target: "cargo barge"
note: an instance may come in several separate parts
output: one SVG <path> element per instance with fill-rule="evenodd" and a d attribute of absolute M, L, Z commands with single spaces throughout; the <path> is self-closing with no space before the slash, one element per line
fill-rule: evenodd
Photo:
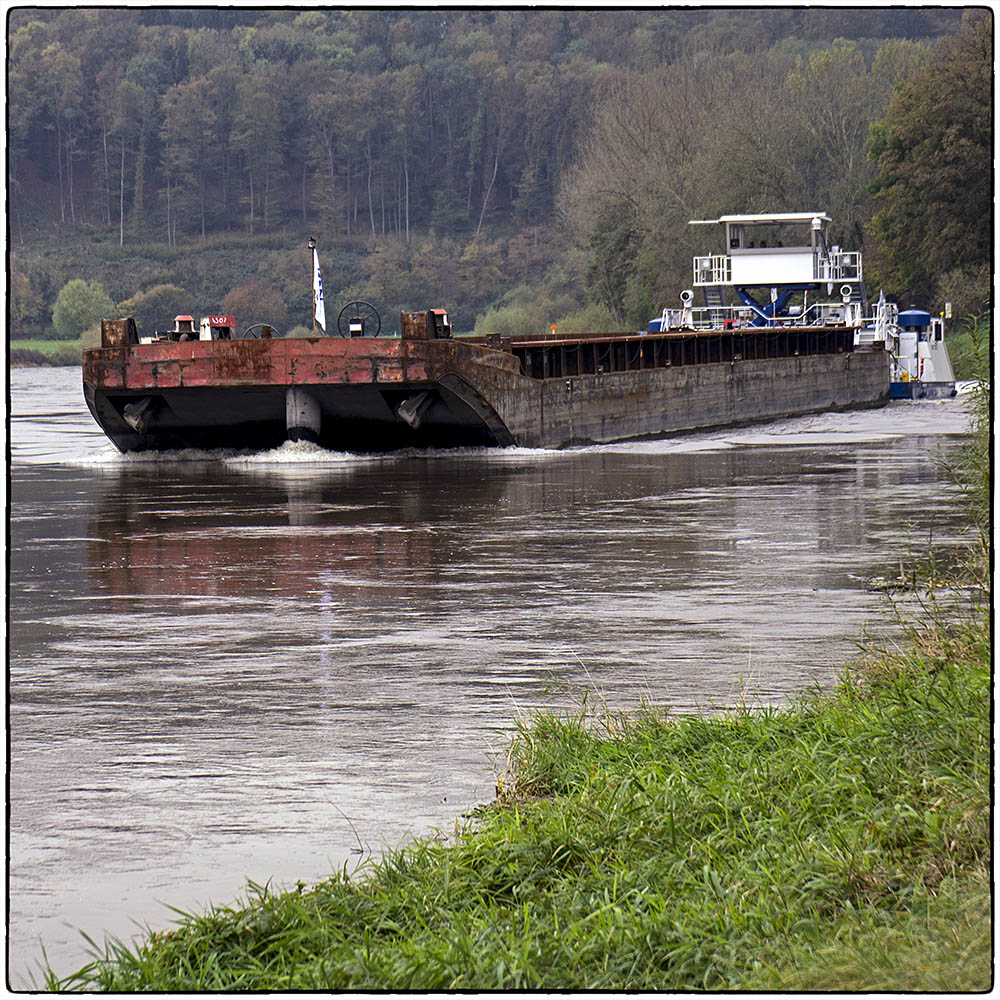
<path fill-rule="evenodd" d="M 379 336 L 381 321 L 372 305 L 356 302 L 344 307 L 336 325 L 341 335 L 288 339 L 259 323 L 240 333 L 233 317 L 177 317 L 172 330 L 143 336 L 129 318 L 102 322 L 102 347 L 83 353 L 84 396 L 95 419 L 120 451 L 195 449 L 269 449 L 289 440 L 311 440 L 325 448 L 360 452 L 483 446 L 553 448 L 636 439 L 828 410 L 882 405 L 889 399 L 891 354 L 886 340 L 867 335 L 859 258 L 827 249 L 822 239 L 823 215 L 800 213 L 793 215 L 723 217 L 729 252 L 722 257 L 694 258 L 694 285 L 705 290 L 705 306 L 694 307 L 692 290 L 683 291 L 679 310 L 666 310 L 644 330 L 560 337 L 552 333 L 521 337 L 453 337 L 446 312 L 436 309 L 401 314 L 399 336 Z M 772 248 L 739 246 L 754 229 L 801 229 L 804 223 L 812 241 Z M 741 301 L 725 304 L 721 288 L 731 285 Z M 770 302 L 761 305 L 753 289 L 771 289 Z M 840 290 L 837 301 L 822 300 L 823 288 Z M 316 267 L 313 291 L 322 294 Z"/>

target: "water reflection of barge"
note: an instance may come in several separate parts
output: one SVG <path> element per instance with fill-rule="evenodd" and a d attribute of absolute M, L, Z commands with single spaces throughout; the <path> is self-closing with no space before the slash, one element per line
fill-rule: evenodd
<path fill-rule="evenodd" d="M 860 287 L 860 259 L 853 275 L 844 276 L 848 255 L 828 250 L 814 233 L 810 242 L 779 249 L 734 248 L 723 258 L 695 258 L 695 285 L 733 283 L 722 269 L 739 270 L 742 305 L 734 309 L 707 297 L 702 317 L 685 291 L 681 310 L 668 310 L 645 331 L 572 336 L 455 338 L 442 310 L 402 313 L 399 337 L 379 337 L 365 308 L 348 317 L 340 338 L 282 339 L 258 324 L 240 338 L 228 317 L 209 318 L 198 332 L 178 329 L 141 340 L 132 320 L 105 320 L 101 348 L 84 353 L 83 375 L 85 398 L 97 422 L 121 451 L 191 448 L 267 448 L 304 437 L 336 450 L 381 451 L 410 447 L 518 446 L 551 448 L 632 439 L 840 408 L 881 405 L 889 394 L 889 355 L 881 342 L 858 343 L 863 312 L 843 289 Z M 843 300 L 829 304 L 815 299 L 797 313 L 787 306 L 790 296 L 836 285 L 840 283 Z M 811 221 L 813 214 L 743 218 L 739 235 L 762 218 L 777 226 Z M 760 307 L 747 290 L 766 284 L 773 288 L 771 304 Z"/>

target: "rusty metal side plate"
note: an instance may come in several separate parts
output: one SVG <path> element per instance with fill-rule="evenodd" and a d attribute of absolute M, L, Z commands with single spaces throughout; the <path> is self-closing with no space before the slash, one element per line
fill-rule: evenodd
<path fill-rule="evenodd" d="M 85 380 L 91 384 L 132 389 L 265 385 L 356 384 L 426 382 L 448 373 L 460 373 L 481 365 L 516 375 L 520 363 L 513 356 L 477 345 L 469 345 L 449 340 L 409 341 L 392 338 L 358 338 L 352 339 L 312 338 L 290 340 L 274 339 L 134 345 L 126 351 L 97 350 L 84 352 Z"/>
<path fill-rule="evenodd" d="M 84 383 L 106 388 L 122 388 L 125 382 L 126 355 L 124 349 L 100 348 L 84 351 L 82 359 L 82 375 Z"/>
<path fill-rule="evenodd" d="M 271 384 L 284 384 L 284 359 L 276 341 L 264 339 L 245 339 L 239 340 L 198 343 L 198 356 L 207 348 L 211 351 L 208 358 L 197 357 L 197 368 L 190 373 L 199 377 L 199 384 L 222 385 Z M 201 374 L 204 369 L 206 381 L 201 382 Z M 193 384 L 188 376 L 185 380 L 186 385 Z M 210 369 L 204 361 L 211 361 Z"/>

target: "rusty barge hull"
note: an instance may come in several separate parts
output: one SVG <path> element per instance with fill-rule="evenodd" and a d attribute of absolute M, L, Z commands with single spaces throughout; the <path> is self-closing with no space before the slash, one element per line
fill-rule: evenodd
<path fill-rule="evenodd" d="M 415 325 L 404 323 L 403 338 L 332 338 L 133 343 L 126 321 L 106 321 L 105 346 L 83 354 L 84 396 L 95 419 L 120 451 L 196 449 L 268 449 L 303 437 L 335 450 L 377 452 L 401 449 L 500 446 L 552 448 L 643 438 L 828 410 L 882 405 L 888 399 L 889 357 L 884 351 L 854 350 L 852 328 L 815 328 L 584 336 L 560 340 L 472 340 L 405 335 Z"/>

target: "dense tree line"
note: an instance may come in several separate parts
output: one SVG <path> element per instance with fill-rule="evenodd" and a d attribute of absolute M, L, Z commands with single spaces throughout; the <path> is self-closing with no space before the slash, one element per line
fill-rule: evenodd
<path fill-rule="evenodd" d="M 842 40 L 802 56 L 779 50 L 760 54 L 707 52 L 640 74 L 624 74 L 598 104 L 581 160 L 564 192 L 565 207 L 580 240 L 589 241 L 591 285 L 598 299 L 634 324 L 691 282 L 691 255 L 722 249 L 704 241 L 718 238 L 714 231 L 692 230 L 687 221 L 735 212 L 824 210 L 833 217 L 832 242 L 855 250 L 864 248 L 869 196 L 876 169 L 866 154 L 870 129 L 883 113 L 895 87 L 915 74 L 929 57 L 929 46 L 904 40 L 889 40 L 867 55 L 857 43 Z"/>
<path fill-rule="evenodd" d="M 929 41 L 960 29 L 961 9 L 702 10 L 200 9 L 21 8 L 8 20 L 8 123 L 10 226 L 14 246 L 27 248 L 56 229 L 61 239 L 199 250 L 214 240 L 312 232 L 345 263 L 342 287 L 383 296 L 393 306 L 436 287 L 447 306 L 463 300 L 481 309 L 549 271 L 550 300 L 565 304 L 565 283 L 585 278 L 592 298 L 632 321 L 684 283 L 686 219 L 719 211 L 825 208 L 842 224 L 844 243 L 862 243 L 875 167 L 866 153 L 869 127 L 884 114 L 893 91 L 926 63 Z M 56 271 L 12 275 L 22 318 L 55 298 Z M 118 302 L 176 278 L 151 265 L 133 287 L 122 277 L 111 291 Z M 228 287 L 198 286 L 215 301 L 263 275 L 233 275 Z M 362 269 L 347 267 L 349 248 L 361 246 Z M 269 274 L 261 296 L 283 283 Z M 294 316 L 302 306 L 283 297 Z"/>
<path fill-rule="evenodd" d="M 894 298 L 909 297 L 926 306 L 953 298 L 958 311 L 978 311 L 988 306 L 992 191 L 992 21 L 984 12 L 971 12 L 957 34 L 932 45 L 901 39 L 886 40 L 873 49 L 842 39 L 804 54 L 781 45 L 762 53 L 703 51 L 648 72 L 623 74 L 598 106 L 578 164 L 562 193 L 578 241 L 589 243 L 591 293 L 628 323 L 639 323 L 691 281 L 691 255 L 707 251 L 704 230 L 693 231 L 686 222 L 730 212 L 825 210 L 833 216 L 832 243 L 864 251 L 873 295 L 881 285 Z"/>
<path fill-rule="evenodd" d="M 9 88 L 10 148 L 17 234 L 57 214 L 60 225 L 118 226 L 120 241 L 157 236 L 171 244 L 189 236 L 236 229 L 262 232 L 288 223 L 327 224 L 331 235 L 362 233 L 375 237 L 432 224 L 442 233 L 478 229 L 498 213 L 545 214 L 569 156 L 593 85 L 610 64 L 588 53 L 603 40 L 600 17 L 553 12 L 319 10 L 260 13 L 225 25 L 216 16 L 146 17 L 139 10 L 17 11 L 11 16 Z M 631 15 L 624 31 L 639 31 L 642 17 Z"/>
<path fill-rule="evenodd" d="M 18 226 L 57 210 L 60 224 L 119 226 L 120 240 L 157 234 L 171 243 L 186 236 L 237 228 L 266 230 L 290 222 L 327 222 L 332 233 L 409 234 L 414 226 L 433 225 L 438 232 L 478 231 L 496 214 L 545 221 L 594 95 L 613 67 L 645 71 L 676 58 L 683 47 L 735 34 L 743 47 L 771 43 L 787 28 L 799 28 L 805 38 L 826 26 L 878 34 L 935 33 L 942 12 L 819 12 L 812 19 L 792 10 L 765 13 L 622 11 L 615 12 L 402 10 L 158 11 L 91 9 L 28 9 L 11 13 L 9 92 L 10 156 Z"/>
<path fill-rule="evenodd" d="M 945 38 L 915 76 L 894 92 L 886 114 L 871 130 L 869 153 L 877 171 L 872 184 L 874 249 L 873 272 L 893 296 L 934 292 L 941 298 L 956 298 L 966 310 L 985 307 L 989 300 L 993 222 L 993 25 L 990 17 L 976 11 L 957 35 Z"/>

